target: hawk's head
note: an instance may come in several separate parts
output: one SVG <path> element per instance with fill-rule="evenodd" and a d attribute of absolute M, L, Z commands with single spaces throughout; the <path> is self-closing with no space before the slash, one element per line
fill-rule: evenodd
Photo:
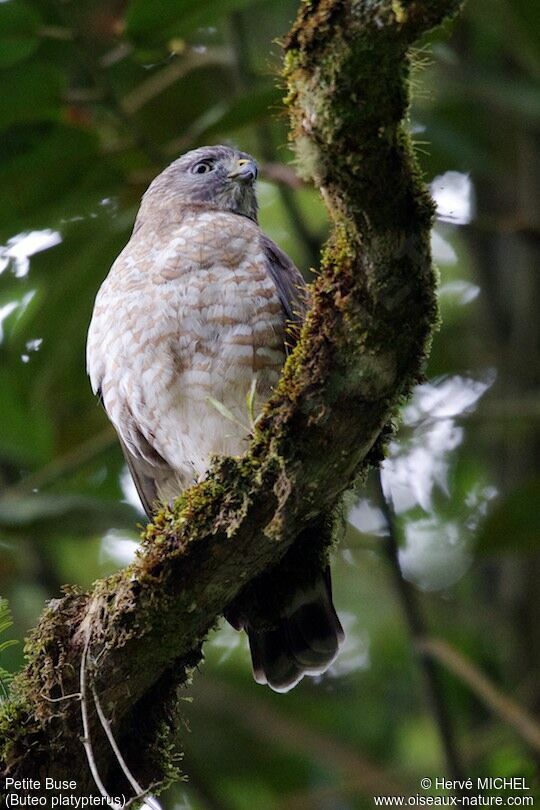
<path fill-rule="evenodd" d="M 163 171 L 151 184 L 145 195 L 145 199 L 151 196 L 153 203 L 158 195 L 168 206 L 185 205 L 206 205 L 246 216 L 256 221 L 257 217 L 257 204 L 254 187 L 254 182 L 257 176 L 257 164 L 250 155 L 227 146 L 218 145 L 198 148 L 183 155 Z"/>

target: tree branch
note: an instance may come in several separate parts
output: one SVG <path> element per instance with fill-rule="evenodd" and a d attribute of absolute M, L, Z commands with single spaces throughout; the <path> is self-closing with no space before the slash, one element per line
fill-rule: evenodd
<path fill-rule="evenodd" d="M 291 186 L 285 183 L 279 183 L 277 187 L 281 202 L 293 232 L 304 249 L 311 268 L 316 266 L 319 256 L 321 244 L 323 237 L 319 238 L 312 233 L 305 220 Z M 244 91 L 254 86 L 254 78 L 251 66 L 251 60 L 248 46 L 249 38 L 245 24 L 244 15 L 240 10 L 231 14 L 231 32 L 236 61 L 237 82 Z M 269 124 L 262 121 L 255 129 L 260 155 L 267 164 L 274 157 L 275 149 L 273 134 Z"/>
<path fill-rule="evenodd" d="M 371 799 L 374 794 L 405 795 L 411 788 L 365 755 L 346 745 L 310 725 L 304 725 L 275 711 L 274 707 L 267 706 L 264 701 L 251 700 L 225 683 L 207 678 L 200 679 L 194 690 L 194 696 L 204 712 L 209 712 L 213 716 L 228 716 L 231 724 L 244 729 L 264 744 L 265 748 L 277 746 L 301 757 L 313 759 L 319 766 L 336 774 L 343 783 L 353 783 L 355 792 Z"/>
<path fill-rule="evenodd" d="M 503 721 L 513 728 L 535 751 L 540 751 L 540 723 L 512 698 L 505 694 L 487 678 L 479 668 L 444 640 L 435 638 L 425 638 L 416 640 L 416 647 L 421 654 L 429 656 L 444 666 L 471 689 L 478 699 Z"/>
<path fill-rule="evenodd" d="M 312 521 L 333 508 L 342 493 L 368 464 L 380 458 L 379 435 L 421 373 L 436 313 L 429 239 L 433 209 L 418 173 L 409 138 L 402 125 L 408 106 L 408 48 L 415 37 L 458 9 L 458 0 L 400 0 L 315 0 L 304 4 L 285 44 L 288 103 L 299 168 L 321 188 L 333 223 L 302 336 L 242 458 L 217 460 L 205 481 L 182 494 L 172 511 L 162 511 L 146 530 L 141 554 L 129 568 L 95 584 L 89 593 L 72 593 L 50 603 L 28 643 L 28 662 L 0 719 L 0 761 L 3 772 L 20 779 L 42 773 L 55 778 L 76 778 L 79 795 L 89 795 L 94 790 L 82 744 L 79 700 L 50 701 L 76 691 L 84 644 L 98 665 L 92 681 L 129 768 L 143 787 L 175 774 L 169 743 L 176 728 L 177 692 L 201 657 L 201 646 L 210 627 L 245 584 L 281 559 L 290 546 L 304 539 L 304 552 Z M 96 765 L 110 795 L 131 794 L 94 712 L 89 710 L 88 725 Z"/>

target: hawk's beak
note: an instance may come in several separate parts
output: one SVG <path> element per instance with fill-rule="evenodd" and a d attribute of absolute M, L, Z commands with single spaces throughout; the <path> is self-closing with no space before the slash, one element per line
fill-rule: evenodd
<path fill-rule="evenodd" d="M 258 170 L 255 161 L 248 159 L 240 159 L 235 162 L 235 165 L 231 172 L 226 176 L 231 179 L 235 179 L 244 182 L 252 182 L 257 178 Z"/>

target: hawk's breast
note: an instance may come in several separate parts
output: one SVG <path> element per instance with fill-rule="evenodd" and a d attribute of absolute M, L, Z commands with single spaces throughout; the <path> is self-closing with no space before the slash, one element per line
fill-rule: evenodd
<path fill-rule="evenodd" d="M 246 218 L 224 212 L 210 211 L 187 213 L 180 223 L 159 230 L 140 227 L 114 264 L 99 293 L 89 335 L 88 362 L 93 385 L 101 388 L 106 411 L 132 454 L 148 459 L 148 445 L 177 472 L 185 485 L 205 471 L 213 454 L 238 454 L 244 451 L 248 420 L 246 396 L 256 375 L 258 403 L 267 399 L 284 363 L 285 315 L 268 269 L 258 226 Z"/>

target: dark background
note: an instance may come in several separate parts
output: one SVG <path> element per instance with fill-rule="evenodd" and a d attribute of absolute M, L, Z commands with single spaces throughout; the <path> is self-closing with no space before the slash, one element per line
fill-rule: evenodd
<path fill-rule="evenodd" d="M 414 53 L 412 127 L 420 163 L 440 205 L 433 246 L 440 273 L 441 328 L 435 335 L 426 384 L 416 391 L 385 467 L 384 485 L 396 508 L 390 522 L 407 588 L 395 578 L 386 518 L 373 480 L 348 498 L 334 567 L 335 599 L 348 633 L 348 644 L 330 673 L 318 682 L 306 679 L 289 695 L 275 695 L 252 682 L 245 639 L 227 626 L 214 633 L 206 649 L 207 659 L 180 708 L 186 720 L 179 739 L 190 781 L 169 791 L 163 806 L 199 810 L 343 810 L 373 807 L 373 794 L 421 792 L 420 777 L 448 774 L 447 757 L 464 776 L 525 776 L 532 787 L 539 750 L 540 563 L 539 473 L 540 191 L 540 12 L 536 0 L 471 0 L 460 20 Z M 23 639 L 48 599 L 58 595 L 64 582 L 86 587 L 132 558 L 141 520 L 113 433 L 91 393 L 85 374 L 84 343 L 95 293 L 129 234 L 142 192 L 153 176 L 180 153 L 203 143 L 229 142 L 256 155 L 263 169 L 259 188 L 262 226 L 309 275 L 327 230 L 326 214 L 315 190 L 297 185 L 291 166 L 276 39 L 287 32 L 298 5 L 290 0 L 136 0 L 129 2 L 10 0 L 0 3 L 0 486 L 0 594 L 8 599 L 15 625 L 1 634 L 0 643 L 19 638 L 21 643 L 0 650 L 0 666 L 13 672 L 23 663 Z M 428 681 L 411 639 L 411 619 L 403 609 L 411 596 L 427 627 L 419 629 L 444 643 Z M 510 724 L 504 711 L 521 709 Z M 503 702 L 493 707 L 491 685 Z M 428 698 L 434 688 L 438 713 Z"/>

